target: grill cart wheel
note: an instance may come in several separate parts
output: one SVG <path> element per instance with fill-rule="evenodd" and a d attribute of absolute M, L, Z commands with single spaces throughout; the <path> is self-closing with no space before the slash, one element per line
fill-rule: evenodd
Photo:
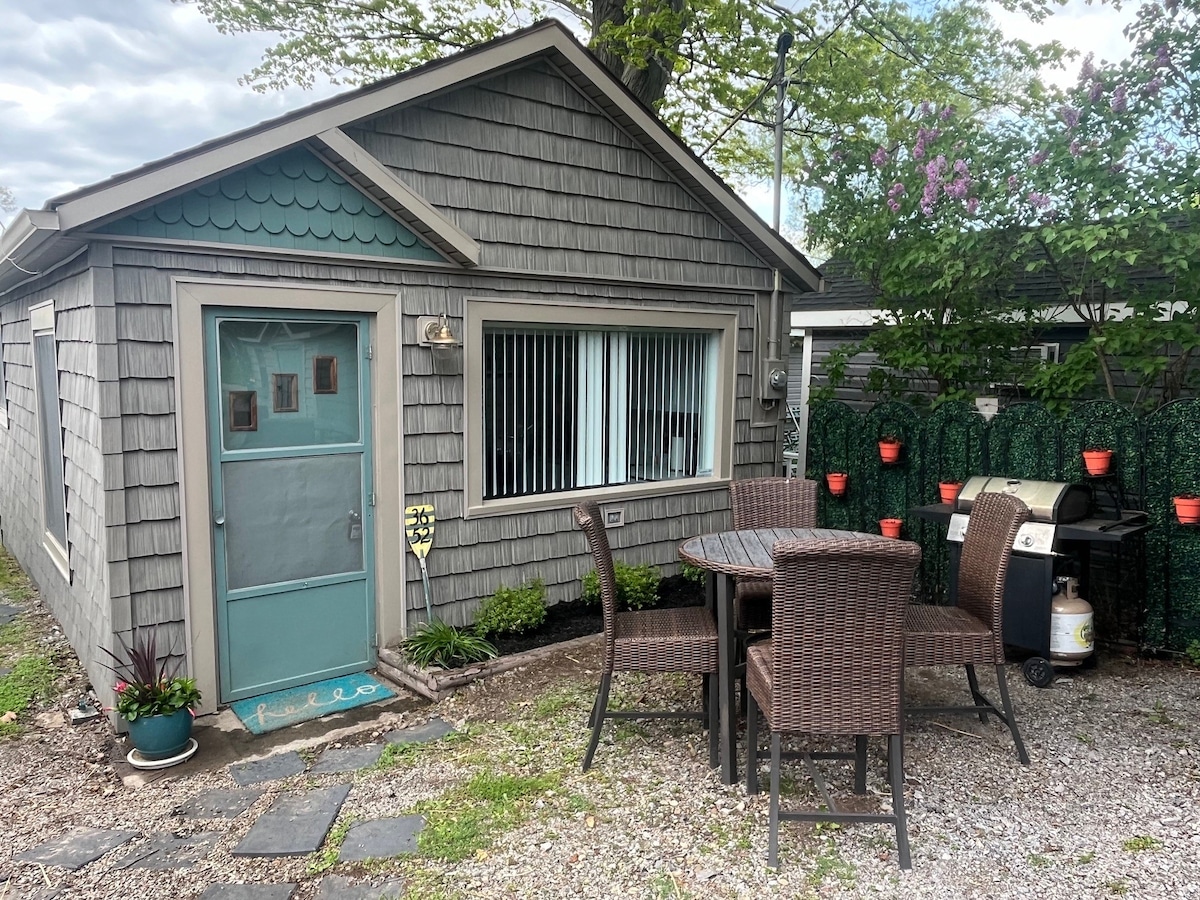
<path fill-rule="evenodd" d="M 1051 663 L 1045 658 L 1038 656 L 1034 656 L 1026 659 L 1022 666 L 1023 675 L 1030 684 L 1039 688 L 1047 688 L 1052 682 L 1055 674 Z"/>

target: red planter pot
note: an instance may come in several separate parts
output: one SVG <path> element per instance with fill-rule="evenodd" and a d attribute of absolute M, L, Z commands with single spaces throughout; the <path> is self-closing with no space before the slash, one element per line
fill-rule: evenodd
<path fill-rule="evenodd" d="M 1176 514 L 1180 524 L 1200 524 L 1200 497 L 1188 497 L 1178 496 L 1173 498 Z"/>
<path fill-rule="evenodd" d="M 882 535 L 889 538 L 899 538 L 903 519 L 897 518 L 885 518 L 880 520 L 879 524 Z"/>
<path fill-rule="evenodd" d="M 1082 456 L 1087 474 L 1095 476 L 1108 474 L 1111 467 L 1112 451 L 1107 449 L 1084 450 Z"/>
<path fill-rule="evenodd" d="M 828 489 L 833 496 L 839 497 L 845 494 L 847 488 L 848 476 L 846 473 L 827 473 L 826 478 Z"/>
<path fill-rule="evenodd" d="M 899 461 L 902 445 L 899 441 L 880 441 L 878 446 L 882 462 L 886 464 L 891 464 Z"/>
<path fill-rule="evenodd" d="M 954 503 L 963 486 L 962 482 L 939 482 L 939 492 L 941 503 Z"/>

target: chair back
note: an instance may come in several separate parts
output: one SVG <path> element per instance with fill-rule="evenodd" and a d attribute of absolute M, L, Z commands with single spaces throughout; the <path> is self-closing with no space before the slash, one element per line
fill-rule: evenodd
<path fill-rule="evenodd" d="M 585 501 L 574 507 L 574 516 L 586 539 L 592 554 L 595 568 L 599 578 L 605 643 L 604 663 L 606 671 L 612 663 L 615 638 L 615 622 L 617 602 L 617 587 L 612 553 L 599 505 L 594 501 Z"/>
<path fill-rule="evenodd" d="M 993 633 L 997 659 L 1003 660 L 1003 601 L 1007 572 L 1017 531 L 1030 515 L 1030 511 L 1021 500 L 1012 495 L 996 492 L 984 492 L 974 500 L 959 560 L 957 587 L 957 606 L 982 621 Z"/>
<path fill-rule="evenodd" d="M 772 613 L 773 654 L 771 723 L 774 730 L 817 734 L 862 735 L 901 734 L 906 610 L 922 552 L 916 543 L 888 539 L 854 538 L 816 541 L 781 541 L 775 544 Z"/>
<path fill-rule="evenodd" d="M 809 479 L 777 477 L 765 477 L 753 479 L 734 480 L 730 484 L 733 529 L 771 528 L 792 527 L 817 527 L 817 483 Z"/>

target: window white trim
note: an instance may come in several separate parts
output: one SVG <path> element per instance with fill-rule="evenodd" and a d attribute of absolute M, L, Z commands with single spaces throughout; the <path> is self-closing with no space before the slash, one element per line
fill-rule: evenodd
<path fill-rule="evenodd" d="M 9 427 L 7 384 L 5 361 L 5 355 L 3 337 L 3 325 L 0 321 L 0 427 L 5 428 Z"/>
<path fill-rule="evenodd" d="M 70 581 L 69 539 L 66 506 L 65 461 L 62 437 L 61 412 L 61 399 L 57 381 L 58 371 L 54 304 L 51 300 L 30 307 L 31 345 L 35 399 L 35 418 L 37 423 L 38 451 L 39 506 L 44 547 L 63 576 Z M 48 408 L 44 404 L 50 399 L 43 396 L 39 368 L 38 338 L 48 336 L 54 349 L 53 367 L 55 375 L 54 399 L 57 427 L 57 448 L 47 448 L 46 441 L 47 422 L 43 420 Z M 47 487 L 45 481 L 47 463 L 53 464 L 53 460 L 47 456 L 49 452 L 56 456 L 62 489 L 62 537 L 53 533 L 48 515 Z"/>
<path fill-rule="evenodd" d="M 727 309 L 703 310 L 581 303 L 571 300 L 466 298 L 464 304 L 464 419 L 466 518 L 568 507 L 585 498 L 614 499 L 676 494 L 716 488 L 729 482 L 733 456 L 733 426 L 737 349 L 737 312 Z M 640 328 L 714 332 L 709 369 L 716 410 L 712 418 L 711 462 L 705 457 L 711 474 L 679 479 L 608 486 L 586 487 L 561 492 L 484 500 L 484 453 L 482 436 L 484 416 L 484 324 L 508 326 L 530 325 L 571 327 L 590 330 Z"/>

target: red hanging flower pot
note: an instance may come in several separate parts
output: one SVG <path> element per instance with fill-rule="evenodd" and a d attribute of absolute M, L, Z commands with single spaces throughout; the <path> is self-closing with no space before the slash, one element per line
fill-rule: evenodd
<path fill-rule="evenodd" d="M 831 494 L 837 498 L 845 494 L 847 488 L 848 476 L 846 473 L 832 472 L 826 475 L 827 486 Z"/>
<path fill-rule="evenodd" d="M 902 443 L 897 438 L 889 436 L 882 439 L 878 443 L 880 455 L 882 462 L 886 464 L 890 464 L 895 463 L 899 460 L 902 447 Z"/>
<path fill-rule="evenodd" d="M 1095 476 L 1104 475 L 1110 472 L 1113 451 L 1109 449 L 1089 449 L 1083 451 L 1082 455 L 1087 474 Z"/>
<path fill-rule="evenodd" d="M 899 538 L 903 519 L 898 518 L 884 518 L 879 521 L 882 536 L 890 538 Z"/>
<path fill-rule="evenodd" d="M 1177 517 L 1180 524 L 1200 524 L 1200 497 L 1185 494 L 1174 497 L 1173 501 Z"/>
<path fill-rule="evenodd" d="M 939 483 L 939 492 L 941 503 L 954 503 L 963 486 L 962 482 L 958 481 L 944 481 Z"/>

